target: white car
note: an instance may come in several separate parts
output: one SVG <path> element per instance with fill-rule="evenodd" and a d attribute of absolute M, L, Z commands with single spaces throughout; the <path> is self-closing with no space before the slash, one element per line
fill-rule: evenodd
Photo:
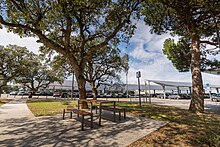
<path fill-rule="evenodd" d="M 176 94 L 171 94 L 167 97 L 171 99 L 180 99 L 181 98 L 180 95 Z"/>
<path fill-rule="evenodd" d="M 31 93 L 22 91 L 20 92 L 18 92 L 17 95 L 29 95 Z"/>
<path fill-rule="evenodd" d="M 217 94 L 213 94 L 211 98 L 211 100 L 216 102 L 220 101 L 220 94 L 219 93 Z"/>
<path fill-rule="evenodd" d="M 160 98 L 164 98 L 164 94 L 158 93 L 160 94 L 156 94 L 156 97 Z"/>
<path fill-rule="evenodd" d="M 13 91 L 8 94 L 12 95 L 17 95 L 18 92 L 17 91 Z"/>

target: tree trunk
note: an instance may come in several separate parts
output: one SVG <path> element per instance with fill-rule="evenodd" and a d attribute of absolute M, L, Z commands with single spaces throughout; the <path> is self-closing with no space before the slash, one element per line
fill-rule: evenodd
<path fill-rule="evenodd" d="M 201 72 L 201 64 L 200 59 L 201 54 L 200 51 L 200 43 L 199 36 L 195 34 L 193 34 L 191 40 L 192 38 L 192 47 L 191 56 L 192 56 L 191 60 L 191 64 L 192 82 L 192 97 L 190 105 L 189 110 L 194 113 L 203 113 L 204 111 L 204 93 L 202 77 Z"/>
<path fill-rule="evenodd" d="M 95 86 L 94 82 L 90 82 L 90 84 L 93 94 L 93 99 L 96 100 L 97 100 L 97 92 L 98 94 L 97 89 Z"/>
<path fill-rule="evenodd" d="M 86 82 L 82 72 L 78 71 L 80 72 L 75 72 L 76 79 L 77 81 L 79 94 L 79 98 L 80 100 L 85 99 L 86 99 L 86 90 L 85 86 Z M 83 109 L 87 109 L 88 107 L 87 103 L 82 103 L 81 108 Z"/>
<path fill-rule="evenodd" d="M 74 76 L 74 72 L 71 74 L 73 74 L 72 77 L 72 85 L 71 92 L 72 90 L 71 94 L 71 98 L 75 97 L 74 94 L 74 79 L 75 81 Z"/>
<path fill-rule="evenodd" d="M 1 97 L 2 91 L 2 87 L 0 87 L 0 99 Z"/>

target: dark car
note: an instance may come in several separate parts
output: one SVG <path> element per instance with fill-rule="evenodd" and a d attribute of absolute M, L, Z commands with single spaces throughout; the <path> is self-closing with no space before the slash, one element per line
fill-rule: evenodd
<path fill-rule="evenodd" d="M 191 99 L 191 96 L 188 94 L 179 94 L 181 100 L 182 99 Z"/>
<path fill-rule="evenodd" d="M 89 98 L 93 98 L 93 94 L 91 93 L 86 93 L 86 97 Z"/>
<path fill-rule="evenodd" d="M 53 96 L 53 93 L 51 92 L 46 92 L 42 91 L 40 92 L 36 92 L 35 95 L 38 96 Z"/>
<path fill-rule="evenodd" d="M 61 95 L 61 98 L 69 98 L 71 95 L 69 93 L 65 92 L 64 91 Z"/>
<path fill-rule="evenodd" d="M 220 101 L 220 93 L 216 94 L 213 94 L 211 98 L 211 100 L 216 102 Z"/>
<path fill-rule="evenodd" d="M 79 93 L 75 93 L 74 91 L 73 97 L 78 98 L 79 97 Z"/>
<path fill-rule="evenodd" d="M 210 98 L 210 94 L 209 93 L 205 93 L 204 96 L 204 98 Z"/>
<path fill-rule="evenodd" d="M 59 93 L 55 93 L 54 92 L 53 97 L 60 97 L 62 95 Z"/>
<path fill-rule="evenodd" d="M 157 97 L 157 95 L 155 94 L 150 94 L 150 97 Z"/>
<path fill-rule="evenodd" d="M 120 93 L 116 96 L 119 98 L 126 98 L 126 95 L 122 93 Z"/>

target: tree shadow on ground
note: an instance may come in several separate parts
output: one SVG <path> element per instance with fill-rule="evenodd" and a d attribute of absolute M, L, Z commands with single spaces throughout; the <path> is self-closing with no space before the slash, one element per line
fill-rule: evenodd
<path fill-rule="evenodd" d="M 46 146 L 44 145 L 51 146 L 125 146 L 142 137 L 166 124 L 165 122 L 157 121 L 149 119 L 143 118 L 139 118 L 129 117 L 125 120 L 113 122 L 111 121 L 102 119 L 102 126 L 98 126 L 98 118 L 99 117 L 95 116 L 94 121 L 94 128 L 91 130 L 87 119 L 86 124 L 85 131 L 81 131 L 81 127 L 80 118 L 77 118 L 74 114 L 73 119 L 69 119 L 62 120 L 62 115 L 52 116 L 40 117 L 32 119 L 27 118 L 15 119 L 9 119 L 4 121 L 0 121 L 0 144 L 3 146 Z"/>

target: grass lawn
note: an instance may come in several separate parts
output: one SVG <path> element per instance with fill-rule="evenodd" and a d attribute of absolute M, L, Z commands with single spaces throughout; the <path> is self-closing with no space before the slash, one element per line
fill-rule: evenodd
<path fill-rule="evenodd" d="M 8 99 L 0 98 L 0 106 L 8 102 L 12 101 L 12 99 Z"/>
<path fill-rule="evenodd" d="M 220 146 L 220 115 L 208 113 L 200 115 L 196 115 L 189 112 L 189 111 L 173 107 L 167 106 L 144 104 L 140 108 L 138 103 L 128 103 L 122 102 L 116 104 L 119 106 L 124 107 L 128 110 L 128 114 L 138 117 L 143 117 L 150 118 L 158 120 L 168 121 L 169 123 L 165 126 L 154 132 L 138 140 L 130 145 L 130 147 L 153 146 L 184 146 L 182 147 L 189 146 L 216 146 L 216 147 Z M 70 107 L 77 107 L 77 101 L 28 101 L 28 105 L 30 109 L 36 116 L 47 115 L 51 115 L 55 114 L 62 113 L 63 108 Z"/>
<path fill-rule="evenodd" d="M 28 99 L 27 104 L 29 108 L 35 116 L 44 116 L 51 115 L 60 114 L 62 113 L 64 108 L 71 107 L 76 107 L 77 101 L 58 100 L 29 100 Z"/>

